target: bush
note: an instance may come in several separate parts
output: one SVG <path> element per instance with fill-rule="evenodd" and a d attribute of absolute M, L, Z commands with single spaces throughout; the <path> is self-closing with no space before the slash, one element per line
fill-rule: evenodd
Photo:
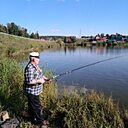
<path fill-rule="evenodd" d="M 102 94 L 95 94 L 97 93 L 93 91 L 89 93 L 82 95 L 77 93 L 77 91 L 74 91 L 69 93 L 69 90 L 65 90 L 61 97 L 57 98 L 52 98 L 50 103 L 48 104 L 50 105 L 48 110 L 47 113 L 52 124 L 57 127 L 64 128 L 124 128 L 124 125 L 120 115 L 120 113 L 117 105 L 113 103 L 112 99 L 111 97 L 107 98 Z"/>
<path fill-rule="evenodd" d="M 106 97 L 102 94 L 98 94 L 94 91 L 84 93 L 77 92 L 77 90 L 66 90 L 62 91 L 60 96 L 57 92 L 57 89 L 54 82 L 50 83 L 52 84 L 44 84 L 43 92 L 40 97 L 42 106 L 42 109 L 45 116 L 50 120 L 51 126 L 61 128 L 124 128 L 124 124 L 117 104 L 114 103 L 111 97 Z M 6 59 L 4 59 L 0 61 L 0 94 L 0 110 L 8 110 L 13 116 L 14 114 L 18 115 L 26 108 L 27 104 L 26 99 L 23 95 L 22 91 L 23 79 L 23 71 L 19 64 L 14 60 Z M 21 127 L 26 127 L 31 126 L 33 127 L 30 122 L 24 122 L 24 120 L 21 124 Z M 46 76 L 50 77 L 52 75 L 51 71 L 47 70 L 45 71 L 44 71 Z"/>
<path fill-rule="evenodd" d="M 23 73 L 22 69 L 19 65 L 15 60 L 4 59 L 0 61 L 0 86 L 1 84 L 0 89 L 0 96 L 1 102 L 0 100 L 0 105 L 4 107 L 2 108 L 10 111 L 9 112 L 14 114 L 15 112 L 16 114 L 20 113 L 21 110 L 24 109 L 25 102 L 22 91 L 23 79 Z"/>

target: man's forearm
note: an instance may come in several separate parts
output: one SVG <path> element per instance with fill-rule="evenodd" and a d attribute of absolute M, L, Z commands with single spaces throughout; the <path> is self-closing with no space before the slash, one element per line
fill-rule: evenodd
<path fill-rule="evenodd" d="M 29 83 L 32 84 L 42 84 L 46 81 L 42 78 L 40 79 L 34 79 Z"/>

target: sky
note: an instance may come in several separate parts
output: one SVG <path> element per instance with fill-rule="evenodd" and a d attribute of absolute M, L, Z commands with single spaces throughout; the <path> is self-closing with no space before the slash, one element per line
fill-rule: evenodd
<path fill-rule="evenodd" d="M 128 0 L 0 0 L 0 24 L 5 25 L 8 23 L 14 22 L 15 24 L 28 29 L 28 33 L 37 32 L 41 35 L 48 35 L 69 36 L 78 36 L 76 37 L 91 35 L 102 34 L 100 33 L 108 34 L 112 34 L 119 33 L 124 35 L 128 35 Z"/>

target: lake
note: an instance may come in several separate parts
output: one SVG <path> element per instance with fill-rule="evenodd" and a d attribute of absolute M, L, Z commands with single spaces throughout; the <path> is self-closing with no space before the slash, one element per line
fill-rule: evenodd
<path fill-rule="evenodd" d="M 62 47 L 64 48 L 46 50 L 40 53 L 40 66 L 46 66 L 51 69 L 55 74 L 60 74 L 85 65 L 97 62 L 98 61 L 106 59 L 113 57 L 121 56 L 121 57 L 93 65 L 76 71 L 65 75 L 57 79 L 57 85 L 61 87 L 66 86 L 74 86 L 78 88 L 94 89 L 94 90 L 102 92 L 106 95 L 112 96 L 114 100 L 119 101 L 119 103 L 123 104 L 128 107 L 128 98 L 127 100 L 128 94 L 128 48 L 122 48 L 114 47 L 116 48 L 98 47 L 85 48 L 81 47 L 72 48 Z"/>

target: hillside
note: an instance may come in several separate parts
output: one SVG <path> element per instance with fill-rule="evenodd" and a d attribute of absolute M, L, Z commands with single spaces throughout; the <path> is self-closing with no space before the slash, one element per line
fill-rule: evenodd
<path fill-rule="evenodd" d="M 28 52 L 33 51 L 33 50 L 38 51 L 49 48 L 54 47 L 56 47 L 60 45 L 58 44 L 57 43 L 52 41 L 53 42 L 49 41 L 44 41 L 32 39 L 16 36 L 8 34 L 2 33 L 0 31 L 0 51 L 1 57 L 16 57 L 18 55 L 24 54 Z"/>

